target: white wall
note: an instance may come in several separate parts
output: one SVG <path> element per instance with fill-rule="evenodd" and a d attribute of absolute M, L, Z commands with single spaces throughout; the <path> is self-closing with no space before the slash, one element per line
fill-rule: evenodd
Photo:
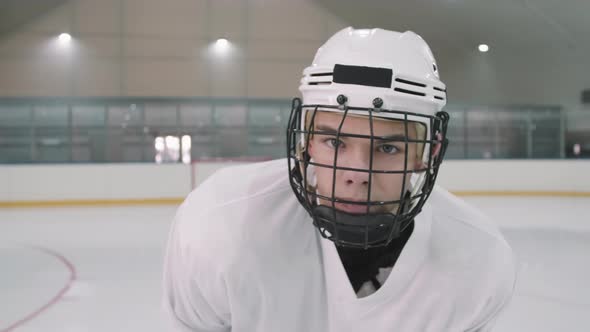
<path fill-rule="evenodd" d="M 92 96 L 235 97 L 286 98 L 296 96 L 298 83 L 303 69 L 312 59 L 316 49 L 333 33 L 347 25 L 330 15 L 310 0 L 251 0 L 247 1 L 227 0 L 70 0 L 13 31 L 0 37 L 0 96 L 16 97 L 31 96 Z M 229 39 L 233 46 L 223 56 L 215 57 L 211 47 L 216 39 L 223 37 Z M 72 42 L 66 47 L 58 43 L 56 38 L 62 31 L 72 34 Z M 301 24 L 301 17 L 305 17 L 305 24 Z"/>
<path fill-rule="evenodd" d="M 192 183 L 197 185 L 219 168 L 240 163 L 201 162 L 192 166 L 186 165 L 121 164 L 91 165 L 35 165 L 31 166 L 15 165 L 0 165 L 0 203 L 31 201 L 97 200 L 160 199 L 182 199 L 190 192 Z M 580 192 L 590 193 L 590 161 L 537 160 L 531 161 L 453 161 L 445 162 L 439 174 L 438 183 L 451 191 L 460 192 Z"/>
<path fill-rule="evenodd" d="M 452 160 L 443 162 L 437 181 L 438 184 L 452 191 L 531 191 L 590 192 L 590 160 L 579 160 L 575 161 L 565 160 Z"/>
<path fill-rule="evenodd" d="M 165 199 L 183 197 L 190 191 L 190 166 L 186 165 L 122 164 L 107 164 L 101 165 L 89 164 L 87 165 L 0 165 L 0 202 L 44 201 L 89 200 Z"/>

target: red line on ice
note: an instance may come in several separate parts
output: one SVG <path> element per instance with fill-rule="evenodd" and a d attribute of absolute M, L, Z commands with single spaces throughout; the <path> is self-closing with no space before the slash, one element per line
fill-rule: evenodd
<path fill-rule="evenodd" d="M 66 258 L 62 255 L 50 249 L 39 247 L 34 247 L 35 249 L 43 252 L 57 259 L 66 266 L 69 271 L 69 278 L 67 282 L 54 297 L 50 299 L 47 303 L 28 315 L 7 327 L 0 330 L 0 332 L 10 332 L 19 327 L 38 316 L 60 301 L 60 300 L 64 295 L 71 287 L 73 283 L 76 279 L 76 270 L 73 264 Z"/>

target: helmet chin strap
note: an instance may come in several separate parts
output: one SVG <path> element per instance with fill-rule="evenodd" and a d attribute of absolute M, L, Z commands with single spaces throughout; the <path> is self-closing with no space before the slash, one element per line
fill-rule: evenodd
<path fill-rule="evenodd" d="M 342 246 L 359 247 L 358 243 L 366 243 L 370 245 L 388 244 L 389 234 L 392 234 L 392 239 L 398 238 L 410 222 L 405 213 L 410 210 L 411 198 L 410 192 L 408 190 L 401 203 L 400 214 L 398 215 L 392 212 L 385 212 L 362 214 L 353 214 L 341 211 L 325 205 L 320 205 L 317 198 L 317 205 L 313 207 L 313 222 L 319 229 L 322 236 L 333 241 L 338 245 Z M 338 227 L 334 227 L 337 223 Z"/>

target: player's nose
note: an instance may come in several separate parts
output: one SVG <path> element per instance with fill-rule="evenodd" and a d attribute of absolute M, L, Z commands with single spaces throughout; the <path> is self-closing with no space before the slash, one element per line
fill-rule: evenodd
<path fill-rule="evenodd" d="M 367 186 L 369 181 L 370 173 L 369 174 L 370 164 L 370 153 L 368 153 L 362 149 L 357 149 L 348 156 L 346 164 L 346 168 L 351 168 L 351 170 L 344 170 L 342 175 L 344 180 L 347 185 L 358 185 Z"/>

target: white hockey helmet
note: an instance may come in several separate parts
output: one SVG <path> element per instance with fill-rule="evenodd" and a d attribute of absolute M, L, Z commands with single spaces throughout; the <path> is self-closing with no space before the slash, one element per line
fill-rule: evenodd
<path fill-rule="evenodd" d="M 374 100 L 379 97 L 381 101 L 379 108 L 405 111 L 433 116 L 446 105 L 446 86 L 440 79 L 436 61 L 429 47 L 421 37 L 412 31 L 402 33 L 380 29 L 356 29 L 349 27 L 338 32 L 319 48 L 311 65 L 304 70 L 299 89 L 302 95 L 303 105 L 339 105 L 338 95 L 346 96 L 348 105 L 363 108 L 375 108 Z M 386 117 L 404 119 L 404 115 L 393 113 L 381 113 L 378 117 Z M 424 118 L 409 115 L 407 120 L 425 123 Z M 350 111 L 351 114 L 368 115 L 362 111 Z M 430 133 L 429 126 L 425 132 Z"/>
<path fill-rule="evenodd" d="M 295 99 L 288 127 L 288 154 L 291 184 L 296 196 L 312 217 L 323 236 L 341 245 L 365 247 L 385 245 L 398 236 L 420 211 L 431 191 L 446 148 L 446 128 L 449 115 L 441 111 L 446 103 L 446 86 L 440 79 L 436 62 L 430 48 L 420 36 L 410 31 L 402 33 L 380 29 L 354 29 L 350 27 L 338 32 L 319 48 L 311 65 L 304 70 L 299 89 L 304 100 Z M 387 118 L 423 124 L 426 129 L 422 142 L 430 147 L 423 149 L 422 159 L 426 167 L 422 170 L 393 171 L 384 173 L 401 173 L 410 177 L 411 187 L 405 188 L 408 194 L 398 200 L 398 211 L 386 214 L 348 215 L 335 210 L 334 202 L 340 201 L 332 197 L 332 209 L 318 205 L 312 177 L 309 171 L 316 166 L 306 153 L 306 139 L 314 128 L 307 128 L 307 112 L 318 110 L 379 118 Z M 440 153 L 433 159 L 433 146 L 442 142 Z M 367 206 L 388 203 L 392 202 L 367 202 Z M 338 168 L 334 160 L 334 172 Z"/>

